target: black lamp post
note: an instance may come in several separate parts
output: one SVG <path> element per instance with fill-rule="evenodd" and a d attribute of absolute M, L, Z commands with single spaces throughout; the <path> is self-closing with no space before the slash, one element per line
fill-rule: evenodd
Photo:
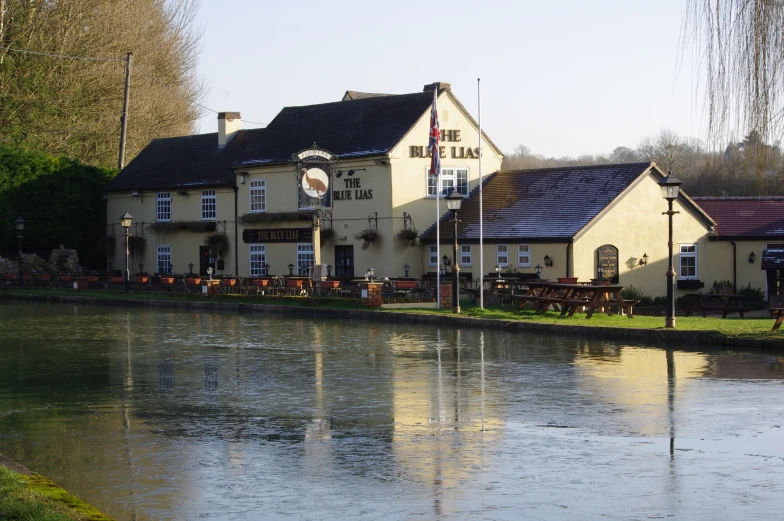
<path fill-rule="evenodd" d="M 142 274 L 144 273 L 144 265 L 145 264 L 141 263 L 139 265 L 139 273 Z"/>
<path fill-rule="evenodd" d="M 292 276 L 293 276 L 293 272 L 294 268 L 295 267 L 293 263 L 290 263 L 288 266 L 290 272 L 289 275 Z"/>
<path fill-rule="evenodd" d="M 669 265 L 666 273 L 667 281 L 667 306 L 665 328 L 675 328 L 675 324 L 676 320 L 674 314 L 675 305 L 674 300 L 674 281 L 675 271 L 673 265 L 673 215 L 680 212 L 673 211 L 673 201 L 677 199 L 682 182 L 668 173 L 668 176 L 659 182 L 661 189 L 662 197 L 668 201 L 668 211 L 662 214 L 668 216 L 669 226 L 668 240 L 669 256 Z"/>
<path fill-rule="evenodd" d="M 439 268 L 440 274 L 442 278 L 445 276 L 446 272 L 446 266 L 443 264 L 441 264 Z"/>
<path fill-rule="evenodd" d="M 19 289 L 23 288 L 23 271 L 22 248 L 22 240 L 23 236 L 22 234 L 25 224 L 25 220 L 21 217 L 15 220 L 15 227 L 17 231 L 18 245 L 19 249 L 18 260 L 18 279 Z"/>
<path fill-rule="evenodd" d="M 452 303 L 453 313 L 460 314 L 459 297 L 459 278 L 458 243 L 458 215 L 464 196 L 453 189 L 445 199 L 449 210 L 453 213 L 454 232 L 453 255 L 452 278 Z"/>
<path fill-rule="evenodd" d="M 129 231 L 133 217 L 126 211 L 120 218 L 121 225 L 125 230 L 125 261 L 124 284 L 124 290 L 127 295 L 129 292 L 129 235 L 130 235 Z"/>
<path fill-rule="evenodd" d="M 332 270 L 332 266 L 333 265 L 329 264 L 327 266 L 328 277 L 329 277 L 333 276 L 331 274 Z"/>
<path fill-rule="evenodd" d="M 534 269 L 537 276 L 537 278 L 541 278 L 541 274 L 543 270 L 542 266 L 538 264 L 537 265 Z"/>
<path fill-rule="evenodd" d="M 403 276 L 408 277 L 409 275 L 410 265 L 409 265 L 406 263 L 403 267 L 405 275 Z"/>
<path fill-rule="evenodd" d="M 189 263 L 188 265 L 189 269 L 189 274 L 192 275 L 193 275 L 193 271 L 194 265 L 193 263 Z"/>

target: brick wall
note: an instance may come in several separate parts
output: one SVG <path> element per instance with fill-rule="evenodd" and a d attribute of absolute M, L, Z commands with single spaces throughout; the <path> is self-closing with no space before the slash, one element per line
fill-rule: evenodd
<path fill-rule="evenodd" d="M 367 289 L 367 297 L 363 297 L 361 300 L 363 306 L 368 307 L 375 307 L 380 308 L 382 304 L 382 298 L 381 291 L 382 283 L 373 283 L 369 282 L 367 283 L 361 283 L 361 289 L 363 290 Z"/>
<path fill-rule="evenodd" d="M 452 285 L 450 280 L 448 284 L 442 282 L 440 286 L 440 297 L 439 301 L 440 303 L 440 307 L 444 309 L 451 309 L 452 305 Z"/>

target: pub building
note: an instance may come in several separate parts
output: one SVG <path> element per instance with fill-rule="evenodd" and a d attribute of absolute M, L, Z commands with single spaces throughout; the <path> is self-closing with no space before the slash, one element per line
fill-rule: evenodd
<path fill-rule="evenodd" d="M 107 235 L 123 236 L 118 217 L 127 211 L 133 216 L 132 271 L 206 275 L 209 267 L 219 276 L 309 275 L 362 279 L 371 267 L 378 278 L 433 276 L 443 263 L 444 254 L 452 265 L 453 220 L 443 200 L 436 214 L 436 193 L 443 197 L 454 190 L 466 198 L 459 213 L 458 260 L 462 276 L 479 279 L 479 162 L 483 176 L 484 276 L 513 273 L 534 276 L 539 266 L 542 278 L 609 279 L 656 297 L 664 294 L 668 262 L 666 203 L 657 183 L 666 175 L 653 162 L 501 172 L 502 153 L 484 133 L 480 158 L 477 124 L 444 82 L 426 84 L 422 92 L 398 95 L 347 92 L 341 101 L 282 109 L 266 128 L 241 130 L 239 112 L 219 113 L 217 133 L 152 140 L 107 186 Z M 731 279 L 733 260 L 724 243 L 716 239 L 723 225 L 681 190 L 674 209 L 676 295 L 703 290 L 715 281 Z M 429 174 L 428 136 L 433 93 L 437 88 L 442 172 L 438 181 Z M 764 272 L 736 269 L 733 279 L 737 286 L 770 287 Z M 116 268 L 124 266 L 123 250 L 106 260 Z M 441 221 L 441 246 L 434 244 L 436 219 Z M 770 245 L 784 242 L 771 236 Z"/>

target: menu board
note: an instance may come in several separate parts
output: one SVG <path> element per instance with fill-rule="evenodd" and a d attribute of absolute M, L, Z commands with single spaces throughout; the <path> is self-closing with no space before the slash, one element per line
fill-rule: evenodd
<path fill-rule="evenodd" d="M 612 282 L 617 284 L 619 277 L 619 260 L 618 249 L 612 245 L 607 244 L 598 248 L 597 253 L 597 266 L 601 268 L 602 279 L 614 281 Z"/>

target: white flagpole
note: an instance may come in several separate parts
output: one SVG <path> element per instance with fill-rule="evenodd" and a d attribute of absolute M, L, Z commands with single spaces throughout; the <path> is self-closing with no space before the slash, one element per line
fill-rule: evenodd
<path fill-rule="evenodd" d="M 483 181 L 482 174 L 482 142 L 481 119 L 481 106 L 480 83 L 480 78 L 477 78 L 477 85 L 478 107 L 478 123 L 479 145 L 479 223 L 480 225 L 479 230 L 480 234 L 479 241 L 480 251 L 479 249 L 480 263 L 480 308 L 484 310 L 483 287 L 483 276 L 484 272 L 483 255 L 483 211 L 482 188 Z"/>
<path fill-rule="evenodd" d="M 440 309 L 440 261 L 440 212 L 439 208 L 440 190 L 440 175 L 436 175 L 436 212 L 437 234 L 437 262 L 436 266 L 437 282 L 437 290 L 436 295 L 437 309 Z M 437 150 L 436 153 L 440 153 Z"/>

